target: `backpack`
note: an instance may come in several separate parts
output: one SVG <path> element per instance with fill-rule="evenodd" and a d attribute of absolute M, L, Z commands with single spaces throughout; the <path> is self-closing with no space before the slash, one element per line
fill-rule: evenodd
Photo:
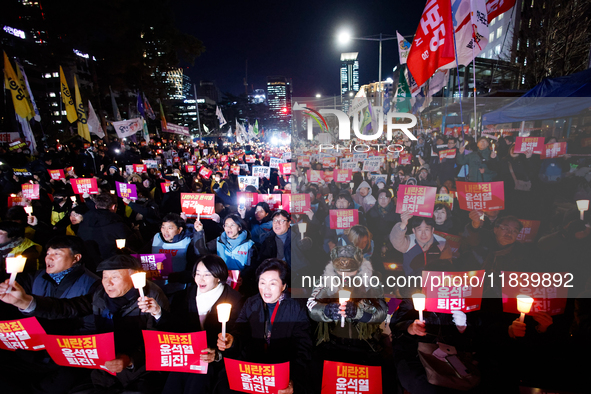
<path fill-rule="evenodd" d="M 539 178 L 544 182 L 559 182 L 563 175 L 562 169 L 558 163 L 552 161 L 547 162 L 549 163 L 544 163 L 539 174 Z"/>

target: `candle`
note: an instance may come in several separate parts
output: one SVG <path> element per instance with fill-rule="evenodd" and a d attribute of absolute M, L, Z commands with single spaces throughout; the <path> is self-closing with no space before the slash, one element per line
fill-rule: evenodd
<path fill-rule="evenodd" d="M 17 274 L 23 272 L 26 261 L 26 257 L 21 256 L 11 257 L 6 257 L 6 272 L 10 274 L 9 289 L 8 287 L 7 293 L 11 292 L 12 287 L 14 284 Z"/>
<path fill-rule="evenodd" d="M 350 188 L 353 189 L 354 187 L 354 182 L 350 182 Z"/>
<path fill-rule="evenodd" d="M 301 239 L 303 239 L 307 228 L 307 223 L 298 223 L 298 229 L 301 235 Z"/>
<path fill-rule="evenodd" d="M 517 308 L 520 313 L 521 313 L 520 318 L 520 322 L 523 323 L 525 314 L 530 312 L 533 302 L 533 298 L 524 294 L 520 294 L 516 296 L 517 300 Z"/>
<path fill-rule="evenodd" d="M 115 194 L 115 190 L 110 190 L 110 194 Z"/>
<path fill-rule="evenodd" d="M 578 209 L 580 212 L 580 220 L 584 220 L 584 212 L 588 210 L 589 208 L 589 200 L 578 200 L 576 201 Z"/>
<path fill-rule="evenodd" d="M 283 205 L 279 205 L 278 209 L 279 207 L 279 210 L 283 210 Z"/>
<path fill-rule="evenodd" d="M 33 209 L 31 206 L 27 206 L 25 207 L 24 208 L 26 213 L 30 216 L 31 216 Z"/>
<path fill-rule="evenodd" d="M 349 299 L 351 295 L 351 292 L 347 290 L 339 290 L 339 303 L 342 305 L 344 305 Z M 341 327 L 344 327 L 345 321 L 345 316 L 341 316 Z"/>
<path fill-rule="evenodd" d="M 223 324 L 222 325 L 222 336 L 225 341 L 226 333 L 226 323 L 229 321 L 232 305 L 228 303 L 222 303 L 217 305 L 218 321 Z"/>
<path fill-rule="evenodd" d="M 71 201 L 75 203 L 76 201 L 76 196 L 70 196 Z"/>
<path fill-rule="evenodd" d="M 146 285 L 146 273 L 144 272 L 138 272 L 136 273 L 131 275 L 131 277 L 134 287 L 138 289 L 142 298 L 144 297 L 143 287 Z"/>
<path fill-rule="evenodd" d="M 126 239 L 117 239 L 116 241 L 117 247 L 118 249 L 122 249 L 124 248 L 126 243 Z"/>
<path fill-rule="evenodd" d="M 419 313 L 419 321 L 424 322 L 423 316 L 423 312 L 425 309 L 426 298 L 425 294 L 417 293 L 412 295 L 413 303 L 414 307 Z"/>

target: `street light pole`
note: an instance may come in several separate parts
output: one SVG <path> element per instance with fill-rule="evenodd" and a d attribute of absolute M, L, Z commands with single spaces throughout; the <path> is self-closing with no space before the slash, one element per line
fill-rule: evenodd
<path fill-rule="evenodd" d="M 383 41 L 382 37 L 382 33 L 380 33 L 379 46 L 379 72 L 378 87 L 379 97 L 378 106 L 381 106 L 382 104 L 381 89 L 382 91 L 382 41 Z"/>

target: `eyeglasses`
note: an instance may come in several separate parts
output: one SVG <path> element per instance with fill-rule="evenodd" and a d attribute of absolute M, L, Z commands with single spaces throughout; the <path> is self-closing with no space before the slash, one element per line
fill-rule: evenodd
<path fill-rule="evenodd" d="M 387 200 L 390 198 L 384 195 L 382 196 L 381 197 L 380 195 L 379 200 Z"/>
<path fill-rule="evenodd" d="M 283 224 L 287 222 L 287 220 L 285 219 L 274 219 L 273 222 L 275 224 Z"/>
<path fill-rule="evenodd" d="M 512 227 L 501 225 L 499 227 L 503 232 L 507 232 L 514 235 L 518 235 L 520 232 L 520 231 Z"/>

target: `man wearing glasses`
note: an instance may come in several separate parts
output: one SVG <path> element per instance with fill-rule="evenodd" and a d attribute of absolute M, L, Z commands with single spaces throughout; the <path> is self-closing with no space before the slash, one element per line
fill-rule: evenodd
<path fill-rule="evenodd" d="M 277 258 L 286 261 L 290 267 L 291 265 L 291 231 L 290 227 L 291 221 L 291 216 L 286 210 L 279 210 L 272 215 L 273 230 L 264 240 L 262 243 L 259 259 L 261 262 L 269 258 Z"/>

